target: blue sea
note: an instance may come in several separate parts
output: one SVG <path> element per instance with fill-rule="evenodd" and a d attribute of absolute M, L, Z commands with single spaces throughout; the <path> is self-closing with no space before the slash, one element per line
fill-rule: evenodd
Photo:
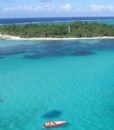
<path fill-rule="evenodd" d="M 69 121 L 67 125 L 63 127 L 54 128 L 51 130 L 114 130 L 114 39 L 110 40 L 96 40 L 52 41 L 26 41 L 0 40 L 0 130 L 43 130 L 42 126 L 46 122 L 51 120 L 53 121 L 64 120 Z"/>
<path fill-rule="evenodd" d="M 38 24 L 51 24 L 49 23 L 54 24 L 58 24 L 67 23 L 76 22 L 78 21 L 91 23 L 92 22 L 104 23 L 105 24 L 114 25 L 114 17 L 52 17 L 48 18 L 49 17 L 45 18 L 10 18 L 0 19 L 0 25 L 4 25 L 15 24 L 35 24 L 33 23 Z"/>

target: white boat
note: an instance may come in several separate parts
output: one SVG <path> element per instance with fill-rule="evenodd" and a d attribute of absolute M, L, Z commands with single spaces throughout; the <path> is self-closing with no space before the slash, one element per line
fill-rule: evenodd
<path fill-rule="evenodd" d="M 52 121 L 48 122 L 44 124 L 44 128 L 50 128 L 63 126 L 68 122 L 65 121 Z"/>

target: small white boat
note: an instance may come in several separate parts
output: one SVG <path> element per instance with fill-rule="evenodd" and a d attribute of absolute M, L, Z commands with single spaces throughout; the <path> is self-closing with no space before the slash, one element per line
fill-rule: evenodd
<path fill-rule="evenodd" d="M 56 127 L 63 126 L 68 122 L 64 121 L 59 121 L 51 122 L 53 121 L 49 122 L 48 122 L 44 124 L 44 128 L 51 128 Z"/>

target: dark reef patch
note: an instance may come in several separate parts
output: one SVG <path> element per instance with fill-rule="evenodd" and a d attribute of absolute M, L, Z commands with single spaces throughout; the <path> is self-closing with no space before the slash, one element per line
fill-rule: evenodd
<path fill-rule="evenodd" d="M 1 57 L 0 55 L 0 59 L 2 59 L 6 57 Z"/>
<path fill-rule="evenodd" d="M 24 58 L 29 59 L 37 59 L 46 57 L 61 56 L 87 56 L 96 54 L 92 52 L 87 50 L 88 51 L 84 50 L 80 51 L 73 49 L 62 49 L 64 50 L 60 49 L 62 50 L 53 50 L 49 51 L 49 50 L 46 52 L 38 52 L 40 53 L 37 52 L 32 54 L 28 54 L 24 56 Z"/>
<path fill-rule="evenodd" d="M 62 111 L 58 110 L 55 110 L 51 111 L 43 115 L 42 117 L 47 119 L 56 118 L 60 117 L 62 113 Z"/>
<path fill-rule="evenodd" d="M 74 53 L 74 55 L 79 56 L 86 56 L 92 55 L 96 54 L 90 51 L 78 51 Z"/>
<path fill-rule="evenodd" d="M 35 53 L 37 54 L 25 55 L 24 58 L 29 59 L 35 59 L 42 58 L 46 56 L 45 54 L 42 54 L 38 53 L 40 54 Z"/>
<path fill-rule="evenodd" d="M 81 43 L 78 41 L 46 41 L 41 43 L 29 44 L 24 44 L 12 46 L 2 47 L 0 47 L 0 57 L 9 56 L 9 55 L 24 54 L 24 58 L 27 59 L 37 59 L 46 57 L 63 56 L 88 56 L 96 54 L 94 52 L 94 51 L 99 50 L 107 50 L 114 49 L 114 40 L 101 40 L 98 42 L 93 44 Z"/>
<path fill-rule="evenodd" d="M 13 55 L 22 53 L 26 52 L 26 47 L 21 45 L 17 46 L 16 46 L 2 47 L 0 49 L 0 56 L 9 55 Z"/>

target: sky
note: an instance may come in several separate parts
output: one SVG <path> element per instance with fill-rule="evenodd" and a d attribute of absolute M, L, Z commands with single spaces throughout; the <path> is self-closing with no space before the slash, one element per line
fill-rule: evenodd
<path fill-rule="evenodd" d="M 101 16 L 114 16 L 114 0 L 0 0 L 0 18 L 13 18 L 38 17 L 85 17 L 90 16 L 88 17 Z"/>

